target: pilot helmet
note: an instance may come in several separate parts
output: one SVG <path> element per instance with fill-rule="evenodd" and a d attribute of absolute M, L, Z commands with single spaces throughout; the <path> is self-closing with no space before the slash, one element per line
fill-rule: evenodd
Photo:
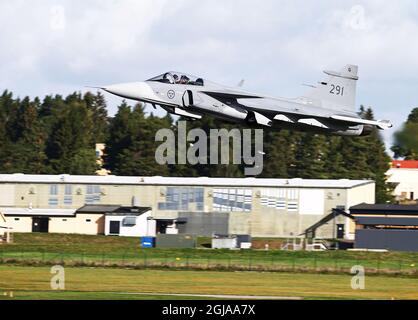
<path fill-rule="evenodd" d="M 188 83 L 190 79 L 186 76 L 184 75 L 182 75 L 181 78 L 181 82 Z"/>

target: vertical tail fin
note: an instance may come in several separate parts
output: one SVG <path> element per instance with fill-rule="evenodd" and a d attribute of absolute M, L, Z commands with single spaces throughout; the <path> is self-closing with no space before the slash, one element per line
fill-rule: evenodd
<path fill-rule="evenodd" d="M 325 71 L 323 72 L 329 76 L 326 80 L 321 82 L 302 98 L 312 101 L 315 105 L 316 104 L 326 108 L 344 111 L 355 111 L 356 89 L 358 77 L 358 66 L 352 65 L 346 65 L 340 72 L 330 71 Z"/>

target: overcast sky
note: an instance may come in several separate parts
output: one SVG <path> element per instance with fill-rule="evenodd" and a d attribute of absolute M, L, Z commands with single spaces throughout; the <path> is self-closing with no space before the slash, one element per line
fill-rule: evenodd
<path fill-rule="evenodd" d="M 386 143 L 390 146 L 390 137 L 406 118 L 411 109 L 418 106 L 418 7 L 416 0 L 392 1 L 333 1 L 221 0 L 177 0 L 173 1 L 121 0 L 59 1 L 0 0 L 0 90 L 8 89 L 20 96 L 42 96 L 54 93 L 67 94 L 74 91 L 84 91 L 86 85 L 98 85 L 143 80 L 173 69 L 201 76 L 219 83 L 234 85 L 244 78 L 246 90 L 284 97 L 296 97 L 308 89 L 301 84 L 314 84 L 323 78 L 322 69 L 338 69 L 348 63 L 359 65 L 359 76 L 357 105 L 373 106 L 377 119 L 391 119 L 396 128 L 385 133 Z M 109 101 L 109 113 L 113 115 L 120 100 L 106 95 Z"/>

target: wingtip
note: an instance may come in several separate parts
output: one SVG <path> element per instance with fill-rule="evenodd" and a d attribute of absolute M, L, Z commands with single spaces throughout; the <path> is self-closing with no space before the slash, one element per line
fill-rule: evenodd
<path fill-rule="evenodd" d="M 380 123 L 379 128 L 383 129 L 384 130 L 393 128 L 393 123 L 392 125 L 391 121 L 387 120 L 379 120 L 378 122 Z"/>

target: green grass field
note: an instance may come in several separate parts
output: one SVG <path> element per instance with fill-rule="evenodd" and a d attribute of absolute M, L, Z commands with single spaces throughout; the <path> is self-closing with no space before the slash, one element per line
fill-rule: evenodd
<path fill-rule="evenodd" d="M 65 268 L 65 291 L 51 291 L 50 282 L 52 276 L 48 267 L 29 267 L 7 266 L 2 265 L 0 269 L 0 299 L 140 299 L 173 299 L 173 296 L 164 296 L 168 294 L 186 294 L 178 299 L 197 299 L 193 294 L 224 295 L 266 296 L 279 297 L 298 297 L 306 299 L 418 299 L 418 280 L 399 277 L 375 276 L 366 277 L 366 290 L 352 290 L 351 285 L 351 275 L 312 274 L 290 273 L 246 272 L 179 271 L 163 270 L 142 270 L 91 268 Z M 3 294 L 13 292 L 13 298 Z M 132 293 L 142 293 L 137 295 Z"/>
<path fill-rule="evenodd" d="M 210 240 L 206 238 L 200 239 L 200 245 L 198 249 L 141 249 L 137 238 L 53 234 L 32 234 L 15 234 L 14 244 L 0 245 L 0 261 L 22 265 L 60 263 L 64 262 L 68 266 L 98 266 L 165 267 L 209 269 L 251 270 L 280 271 L 313 271 L 320 270 L 328 272 L 346 272 L 354 265 L 362 265 L 371 272 L 390 273 L 400 273 L 413 276 L 418 274 L 418 253 L 404 253 L 396 252 L 382 253 L 338 251 L 316 252 L 308 252 L 302 251 L 294 252 L 274 250 L 267 251 L 261 250 L 212 250 L 204 248 Z"/>
<path fill-rule="evenodd" d="M 233 295 L 235 299 L 244 296 L 257 296 L 277 298 L 290 297 L 308 299 L 418 299 L 418 254 L 394 252 L 383 253 L 335 251 L 321 252 L 293 252 L 274 250 L 239 250 L 235 251 L 207 249 L 208 238 L 199 239 L 199 249 L 141 249 L 138 238 L 50 234 L 15 234 L 14 244 L 0 245 L 0 299 L 119 299 L 148 299 L 221 299 L 220 295 Z M 50 267 L 54 264 L 65 264 L 66 280 L 66 291 L 52 291 L 50 287 Z M 354 265 L 366 266 L 366 290 L 352 290 L 349 270 Z"/>

